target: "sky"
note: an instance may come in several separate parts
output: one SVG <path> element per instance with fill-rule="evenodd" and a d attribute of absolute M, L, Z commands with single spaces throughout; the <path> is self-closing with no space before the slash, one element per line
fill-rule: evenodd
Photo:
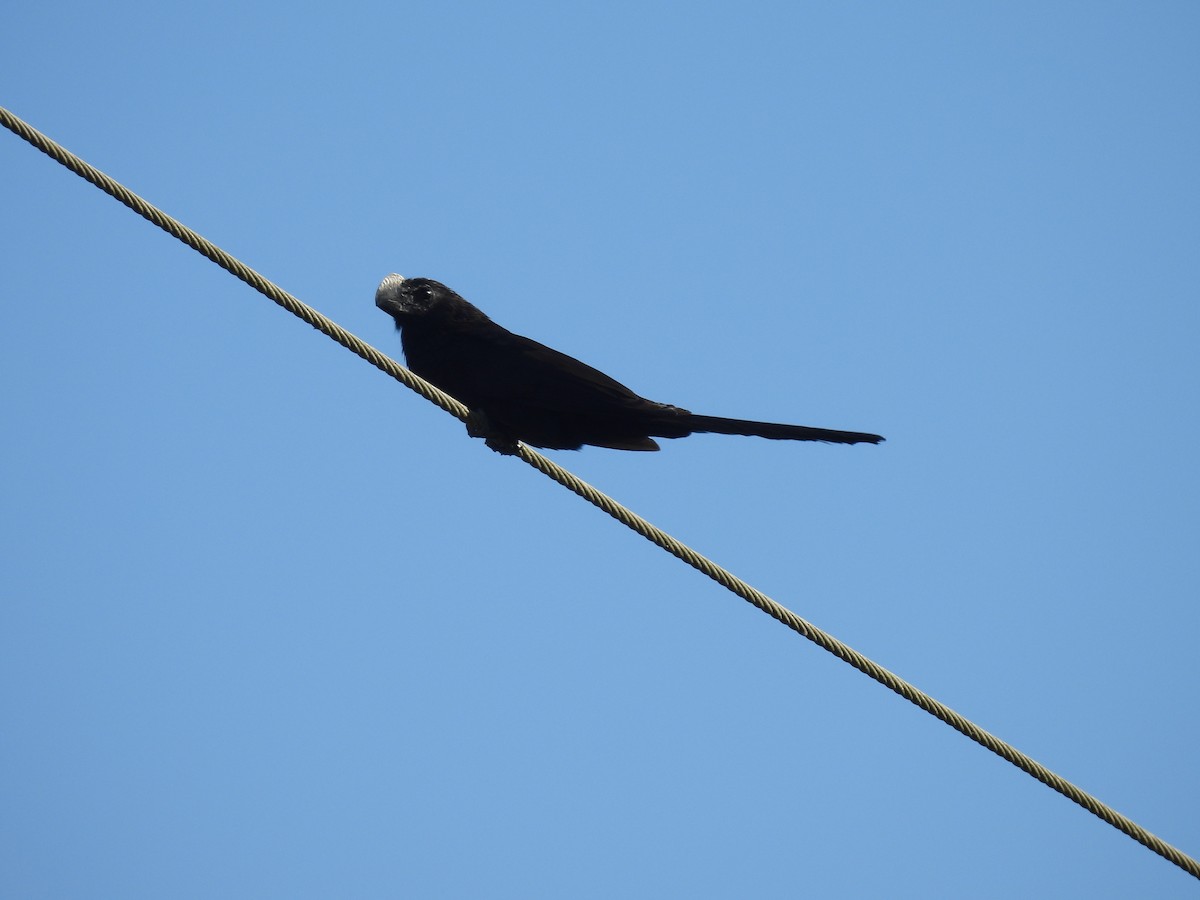
<path fill-rule="evenodd" d="M 581 358 L 649 397 L 706 413 L 883 433 L 885 445 L 847 447 L 707 435 L 665 442 L 661 453 L 549 452 L 552 458 L 803 616 L 1186 852 L 1200 854 L 1199 480 L 1200 8 L 1192 3 L 610 3 L 148 4 L 105 6 L 18 4 L 0 36 L 0 104 L 375 346 L 400 358 L 399 340 L 372 295 L 388 272 L 441 279 L 507 327 Z M 0 896 L 27 898 L 1195 897 L 1195 879 L 685 566 L 515 459 L 492 454 L 458 423 L 7 132 L 2 133 L 0 405 Z"/>

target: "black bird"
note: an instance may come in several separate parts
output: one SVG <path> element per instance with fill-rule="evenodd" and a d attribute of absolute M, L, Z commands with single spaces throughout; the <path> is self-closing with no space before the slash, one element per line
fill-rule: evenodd
<path fill-rule="evenodd" d="M 540 448 L 575 450 L 586 444 L 623 450 L 652 451 L 660 449 L 653 437 L 680 438 L 695 433 L 717 433 L 849 444 L 883 442 L 879 435 L 697 415 L 682 408 L 647 400 L 606 375 L 573 358 L 501 327 L 451 289 L 434 280 L 389 275 L 379 284 L 375 304 L 395 320 L 409 368 L 472 410 L 471 435 L 485 437 L 490 448 L 506 454 L 516 453 L 518 440 Z"/>

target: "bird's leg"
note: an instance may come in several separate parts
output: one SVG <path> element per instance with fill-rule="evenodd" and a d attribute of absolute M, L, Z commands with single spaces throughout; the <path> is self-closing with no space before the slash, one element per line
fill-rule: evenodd
<path fill-rule="evenodd" d="M 502 437 L 489 437 L 485 439 L 485 445 L 494 451 L 504 455 L 517 455 L 519 452 L 519 445 L 517 441 L 510 438 Z"/>
<path fill-rule="evenodd" d="M 471 409 L 466 425 L 469 436 L 477 438 L 484 438 L 487 447 L 503 455 L 516 455 L 518 451 L 518 442 L 495 428 L 483 409 Z"/>

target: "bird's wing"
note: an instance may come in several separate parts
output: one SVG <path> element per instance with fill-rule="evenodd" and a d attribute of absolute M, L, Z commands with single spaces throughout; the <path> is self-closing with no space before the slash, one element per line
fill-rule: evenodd
<path fill-rule="evenodd" d="M 492 395 L 508 402 L 516 401 L 547 410 L 611 409 L 622 410 L 648 402 L 621 383 L 583 362 L 528 338 L 510 332 L 503 335 L 490 334 L 485 340 L 475 342 L 471 352 L 477 371 L 487 373 L 487 378 L 472 386 L 481 394 L 476 399 L 484 406 Z"/>

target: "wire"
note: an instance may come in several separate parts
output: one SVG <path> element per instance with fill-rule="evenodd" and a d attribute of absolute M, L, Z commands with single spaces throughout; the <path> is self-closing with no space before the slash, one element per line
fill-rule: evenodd
<path fill-rule="evenodd" d="M 1200 879 L 1200 863 L 943 704 L 810 623 L 547 458 L 522 444 L 518 456 L 530 465 L 783 624 L 1037 779 L 1188 873 Z M 250 286 L 406 386 L 464 422 L 470 417 L 468 408 L 353 335 L 47 137 L 0 106 L 0 124 L 159 227 L 167 231 Z"/>

